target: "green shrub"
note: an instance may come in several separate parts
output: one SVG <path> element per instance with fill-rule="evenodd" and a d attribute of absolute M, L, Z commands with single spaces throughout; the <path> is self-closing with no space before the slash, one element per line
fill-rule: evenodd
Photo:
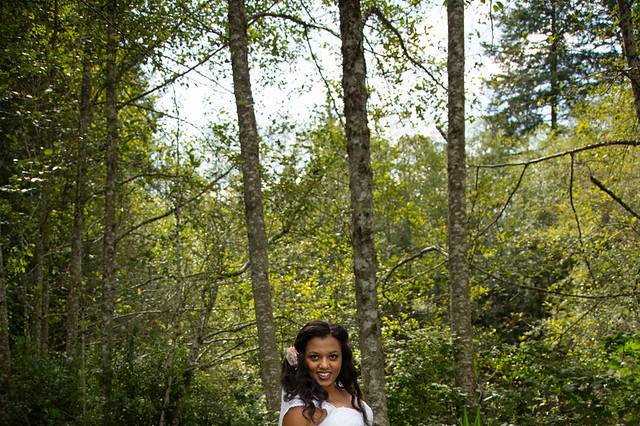
<path fill-rule="evenodd" d="M 581 354 L 538 340 L 532 340 L 516 345 L 505 345 L 491 354 L 482 355 L 485 388 L 482 403 L 488 424 L 569 424 L 602 425 L 629 424 L 626 420 L 637 419 L 638 404 L 635 397 L 640 391 L 637 380 L 633 385 L 612 373 L 611 369 L 606 367 L 606 353 L 596 350 L 587 354 Z"/>
<path fill-rule="evenodd" d="M 413 330 L 410 335 L 392 336 L 386 343 L 389 372 L 387 384 L 390 423 L 399 426 L 412 426 L 456 423 L 456 408 L 462 401 L 462 394 L 453 386 L 454 374 L 452 344 L 447 333 L 438 328 Z"/>
<path fill-rule="evenodd" d="M 73 369 L 65 365 L 63 360 L 48 356 L 39 356 L 35 347 L 29 340 L 19 339 L 12 349 L 12 373 L 11 390 L 6 408 L 2 412 L 0 420 L 6 424 L 18 425 L 23 424 L 57 425 L 72 423 L 79 409 L 76 376 Z"/>

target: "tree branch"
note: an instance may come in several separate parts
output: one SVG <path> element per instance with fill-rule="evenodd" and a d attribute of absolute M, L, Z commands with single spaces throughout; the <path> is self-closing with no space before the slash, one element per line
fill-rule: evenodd
<path fill-rule="evenodd" d="M 234 166 L 232 166 L 226 171 L 215 179 L 202 190 L 192 197 L 186 200 L 182 203 L 169 210 L 168 210 L 161 214 L 143 221 L 143 222 L 133 226 L 116 238 L 116 243 L 118 242 L 136 230 L 140 228 L 156 221 L 164 218 L 179 211 L 187 205 L 201 197 L 205 193 L 209 190 L 219 181 L 226 176 L 233 170 Z"/>
<path fill-rule="evenodd" d="M 146 106 L 142 104 L 133 103 L 128 105 L 129 106 L 144 110 L 152 113 L 160 115 L 163 117 L 169 118 L 188 125 L 199 132 L 200 134 L 204 135 L 202 128 L 194 123 L 175 115 Z"/>
<path fill-rule="evenodd" d="M 447 144 L 448 142 L 448 137 L 447 132 L 442 126 L 438 125 L 436 125 L 436 128 L 439 133 L 442 137 Z"/>
<path fill-rule="evenodd" d="M 565 335 L 572 329 L 577 325 L 588 315 L 600 305 L 603 303 L 604 299 L 600 299 L 595 301 L 583 314 L 568 326 L 557 336 L 552 340 L 555 341 L 557 346 Z"/>
<path fill-rule="evenodd" d="M 310 41 L 307 29 L 305 28 L 304 34 L 309 50 L 312 60 L 327 90 L 327 93 L 331 103 L 334 112 L 339 119 L 342 128 L 344 126 L 343 120 L 332 92 L 332 89 L 328 81 L 325 77 L 323 73 L 322 69 L 314 52 Z"/>
<path fill-rule="evenodd" d="M 507 200 L 500 211 L 496 216 L 492 222 L 487 225 L 477 234 L 476 239 L 483 235 L 486 231 L 496 224 L 510 203 L 521 184 L 526 171 L 528 166 L 529 165 L 525 164 L 517 182 L 515 186 L 510 193 Z"/>
<path fill-rule="evenodd" d="M 122 186 L 140 178 L 153 178 L 170 179 L 174 179 L 184 177 L 180 175 L 172 175 L 164 173 L 158 172 L 152 172 L 148 173 L 142 173 L 128 177 L 122 181 L 118 182 L 118 186 Z"/>
<path fill-rule="evenodd" d="M 295 16 L 287 14 L 281 13 L 265 12 L 261 12 L 256 14 L 249 17 L 249 26 L 262 18 L 268 17 L 284 19 L 295 23 L 305 28 L 305 30 L 310 28 L 327 32 L 332 35 L 339 39 L 340 35 L 334 31 L 329 28 L 305 21 Z"/>
<path fill-rule="evenodd" d="M 573 193 L 574 170 L 575 156 L 575 152 L 570 155 L 571 160 L 569 192 L 570 204 L 573 212 L 577 227 L 578 231 L 578 236 L 582 255 L 591 279 L 594 285 L 597 284 L 597 281 L 594 274 L 587 254 L 587 250 L 584 241 L 580 223 L 579 216 L 575 207 Z"/>
<path fill-rule="evenodd" d="M 119 104 L 119 107 L 130 105 L 138 100 L 147 96 L 171 84 L 200 66 L 204 64 L 221 51 L 227 46 L 225 44 L 212 51 L 195 64 L 189 67 L 184 71 L 175 74 L 158 85 L 130 98 L 127 100 Z"/>
<path fill-rule="evenodd" d="M 515 287 L 564 297 L 577 298 L 592 300 L 612 299 L 626 297 L 635 297 L 640 295 L 640 292 L 615 293 L 613 294 L 597 294 L 593 295 L 585 294 L 577 294 L 545 289 L 538 287 L 515 283 L 511 282 L 470 262 L 470 266 L 475 269 L 493 279 L 497 281 L 512 287 Z"/>
<path fill-rule="evenodd" d="M 416 259 L 421 257 L 426 254 L 434 251 L 438 252 L 446 257 L 449 255 L 442 247 L 435 245 L 437 246 L 432 246 L 426 247 L 422 249 L 418 252 L 402 260 L 390 269 L 388 273 L 385 276 L 382 281 L 382 285 L 386 284 L 390 278 L 395 272 L 398 269 L 402 266 Z"/>
<path fill-rule="evenodd" d="M 588 145 L 581 147 L 557 153 L 529 160 L 517 162 L 512 162 L 493 164 L 480 164 L 478 165 L 470 164 L 469 167 L 486 168 L 497 168 L 510 167 L 523 166 L 540 163 L 541 162 L 589 150 L 613 146 L 640 146 L 640 140 L 616 140 Z"/>
<path fill-rule="evenodd" d="M 405 57 L 415 66 L 427 74 L 436 85 L 440 87 L 446 92 L 449 90 L 421 63 L 410 54 L 399 31 L 387 18 L 376 5 L 367 10 L 365 17 L 365 21 L 370 15 L 375 15 L 381 21 L 383 25 L 393 33 L 396 37 Z"/>
<path fill-rule="evenodd" d="M 590 176 L 591 182 L 604 192 L 607 194 L 633 216 L 640 220 L 640 215 L 636 212 L 629 206 L 619 197 L 617 195 L 607 188 L 596 178 L 594 176 Z"/>

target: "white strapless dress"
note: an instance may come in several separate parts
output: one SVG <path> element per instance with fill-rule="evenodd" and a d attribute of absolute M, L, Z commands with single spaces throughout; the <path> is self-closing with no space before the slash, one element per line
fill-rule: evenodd
<path fill-rule="evenodd" d="M 328 413 L 325 419 L 321 422 L 319 426 L 364 426 L 365 424 L 361 413 L 356 409 L 348 407 L 338 407 L 326 401 L 321 406 L 318 402 L 314 401 L 316 407 L 323 409 Z M 290 401 L 281 400 L 281 407 L 278 426 L 282 426 L 283 420 L 286 413 L 293 407 L 304 406 L 304 402 L 300 399 L 296 397 Z M 370 407 L 363 401 L 362 401 L 369 424 L 373 426 L 373 413 Z"/>

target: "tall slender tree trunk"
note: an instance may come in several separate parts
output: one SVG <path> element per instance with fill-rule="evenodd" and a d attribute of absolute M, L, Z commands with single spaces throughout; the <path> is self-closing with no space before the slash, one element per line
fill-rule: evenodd
<path fill-rule="evenodd" d="M 3 259 L 2 242 L 2 227 L 0 224 L 0 407 L 6 406 L 9 395 L 11 384 L 11 356 L 9 340 L 9 330 L 8 311 L 7 294 L 5 280 L 5 272 Z M 4 416 L 0 414 L 0 422 Z"/>
<path fill-rule="evenodd" d="M 35 312 L 33 318 L 32 332 L 38 355 L 46 355 L 47 351 L 48 333 L 49 286 L 48 261 L 48 230 L 49 210 L 47 200 L 46 190 L 44 190 L 40 200 L 42 210 L 40 214 L 40 223 L 35 251 Z"/>
<path fill-rule="evenodd" d="M 78 357 L 78 343 L 80 300 L 83 286 L 83 267 L 82 263 L 83 255 L 84 223 L 84 210 L 86 195 L 86 147 L 89 127 L 91 119 L 91 107 L 90 102 L 91 89 L 90 60 L 89 43 L 85 42 L 82 70 L 82 79 L 80 95 L 77 148 L 75 162 L 76 171 L 75 176 L 74 215 L 71 242 L 71 257 L 69 290 L 67 302 L 67 322 L 66 326 L 67 332 L 66 348 L 67 356 L 75 362 Z"/>
<path fill-rule="evenodd" d="M 551 42 L 549 59 L 550 65 L 550 98 L 551 120 L 551 128 L 553 131 L 557 130 L 558 120 L 559 91 L 558 72 L 558 50 L 560 42 L 560 34 L 558 33 L 557 12 L 558 6 L 557 8 L 556 0 L 552 0 L 551 3 L 552 10 L 551 23 Z"/>
<path fill-rule="evenodd" d="M 106 158 L 105 210 L 104 217 L 102 297 L 101 302 L 101 352 L 102 386 L 104 400 L 103 421 L 105 425 L 112 423 L 112 368 L 111 363 L 112 341 L 112 322 L 115 309 L 115 301 L 116 291 L 115 287 L 116 237 L 116 219 L 115 215 L 117 199 L 116 189 L 118 157 L 117 148 L 119 137 L 117 99 L 117 82 L 116 67 L 118 40 L 116 25 L 116 15 L 117 7 L 116 0 L 107 0 L 107 7 L 106 81 L 105 82 L 107 135 Z"/>
<path fill-rule="evenodd" d="M 19 304 L 21 308 L 21 331 L 23 337 L 32 337 L 32 320 L 35 310 L 34 306 L 35 304 L 32 297 L 33 285 L 32 280 L 26 274 L 22 274 L 17 278 L 19 281 L 18 289 L 17 289 Z M 18 243 L 19 249 L 24 252 L 26 249 L 24 240 L 20 239 Z"/>
<path fill-rule="evenodd" d="M 635 38 L 634 31 L 633 19 L 631 11 L 631 2 L 628 0 L 618 0 L 619 25 L 623 38 L 623 45 L 625 57 L 629 68 L 628 72 L 628 76 L 631 82 L 637 118 L 640 120 L 640 58 L 638 50 L 637 41 Z"/>
<path fill-rule="evenodd" d="M 183 188 L 180 182 L 174 190 L 176 198 L 173 200 L 175 224 L 174 247 L 174 254 L 176 266 L 176 283 L 177 295 L 174 299 L 176 304 L 173 309 L 172 332 L 171 341 L 169 345 L 167 358 L 163 369 L 167 375 L 164 399 L 158 426 L 163 426 L 179 422 L 178 411 L 181 395 L 174 391 L 174 383 L 175 355 L 180 343 L 183 317 L 187 296 L 185 281 L 185 273 L 182 239 L 183 222 L 180 207 L 183 203 Z M 176 168 L 175 173 L 179 176 L 180 158 L 180 125 L 177 126 L 175 140 L 175 151 L 176 155 L 175 162 Z M 174 97 L 177 117 L 179 115 L 177 102 Z M 175 400 L 172 400 L 172 395 L 175 395 Z"/>
<path fill-rule="evenodd" d="M 385 389 L 384 356 L 381 339 L 381 330 L 378 310 L 376 274 L 377 270 L 376 253 L 373 236 L 374 219 L 373 214 L 373 190 L 370 154 L 370 134 L 368 126 L 367 107 L 366 67 L 363 45 L 363 23 L 360 2 L 352 0 L 339 0 L 343 66 L 342 83 L 344 98 L 345 130 L 348 155 L 350 179 L 349 181 L 352 216 L 352 238 L 357 312 L 362 360 L 363 379 L 366 396 L 373 409 L 375 425 L 389 425 Z"/>
<path fill-rule="evenodd" d="M 49 332 L 50 288 L 51 279 L 50 274 L 50 253 L 50 216 L 52 209 L 49 204 L 49 191 L 54 184 L 49 178 L 43 188 L 40 200 L 42 209 L 40 223 L 39 233 L 36 250 L 36 270 L 37 278 L 36 289 L 37 311 L 35 317 L 37 323 L 33 331 L 37 337 L 37 350 L 40 355 L 46 356 L 48 352 Z M 47 22 L 51 29 L 49 45 L 54 52 L 58 47 L 58 37 L 60 28 L 59 9 L 58 0 L 53 1 L 53 22 Z M 44 130 L 42 147 L 53 148 L 53 143 L 59 136 L 52 127 L 47 126 Z M 48 80 L 52 82 L 57 79 L 58 69 L 54 67 L 49 67 Z M 49 102 L 45 101 L 46 111 L 52 107 Z"/>
<path fill-rule="evenodd" d="M 44 266 L 45 248 L 44 248 L 41 234 L 42 232 L 42 224 L 37 231 L 40 233 L 37 238 L 34 251 L 34 277 L 33 310 L 32 321 L 30 327 L 31 335 L 30 335 L 32 343 L 34 343 L 36 352 L 38 356 L 42 355 L 40 349 L 40 336 L 42 317 L 42 306 L 43 302 L 42 298 L 43 286 L 43 282 L 45 278 Z M 37 204 L 45 204 L 41 202 Z"/>
<path fill-rule="evenodd" d="M 229 36 L 234 88 L 237 109 L 243 180 L 243 188 L 254 303 L 257 326 L 260 358 L 261 378 L 270 411 L 275 414 L 280 405 L 280 391 L 279 378 L 280 372 L 279 355 L 276 349 L 275 328 L 272 310 L 271 294 L 268 273 L 268 264 L 267 241 L 264 222 L 257 126 L 254 111 L 248 59 L 247 32 L 247 24 L 243 0 L 230 0 L 228 14 Z"/>
<path fill-rule="evenodd" d="M 42 231 L 41 241 L 44 252 L 42 258 L 42 274 L 40 283 L 41 285 L 41 290 L 40 294 L 41 298 L 41 303 L 39 315 L 40 319 L 39 338 L 39 348 L 40 354 L 44 355 L 48 354 L 49 330 L 50 289 L 49 262 L 49 227 L 47 222 L 44 229 Z"/>
<path fill-rule="evenodd" d="M 475 398 L 475 382 L 473 368 L 473 357 L 470 296 L 467 257 L 467 240 L 465 132 L 464 48 L 464 0 L 449 0 L 447 4 L 448 28 L 448 139 L 447 147 L 448 159 L 448 233 L 449 255 L 448 263 L 450 284 L 450 310 L 451 332 L 453 337 L 455 360 L 455 383 L 466 395 L 467 405 L 472 406 Z"/>
<path fill-rule="evenodd" d="M 197 325 L 190 327 L 193 331 L 186 368 L 183 372 L 183 379 L 176 393 L 175 411 L 172 423 L 172 426 L 178 426 L 181 418 L 185 398 L 189 393 L 197 367 L 199 353 L 205 338 L 206 331 L 212 311 L 216 301 L 218 286 L 216 282 L 208 292 L 203 292 L 203 311 L 201 315 L 197 320 Z"/>

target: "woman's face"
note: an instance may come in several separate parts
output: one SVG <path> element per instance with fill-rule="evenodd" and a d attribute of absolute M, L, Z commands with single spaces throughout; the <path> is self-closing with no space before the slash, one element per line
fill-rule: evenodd
<path fill-rule="evenodd" d="M 319 385 L 326 389 L 333 387 L 340 373 L 342 364 L 342 355 L 341 346 L 339 340 L 332 336 L 316 337 L 309 340 L 306 347 L 304 359 L 311 377 L 317 381 Z"/>

